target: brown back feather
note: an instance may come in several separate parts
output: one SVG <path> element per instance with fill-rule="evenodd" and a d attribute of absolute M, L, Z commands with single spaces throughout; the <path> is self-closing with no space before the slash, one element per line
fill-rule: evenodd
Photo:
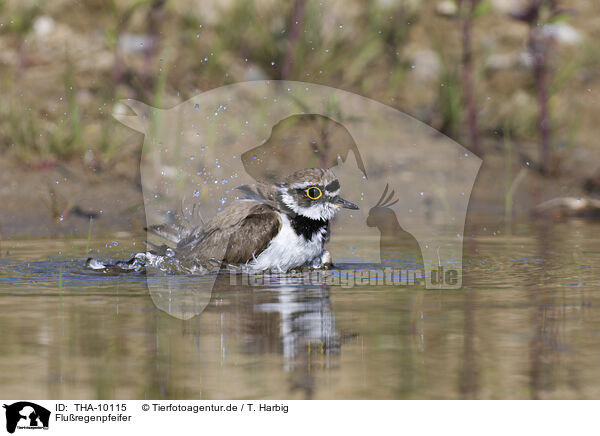
<path fill-rule="evenodd" d="M 223 261 L 233 264 L 242 264 L 247 262 L 258 256 L 266 249 L 273 238 L 279 233 L 281 226 L 281 219 L 272 207 L 262 204 L 253 208 L 248 215 L 241 223 L 240 227 L 230 237 L 225 256 Z"/>

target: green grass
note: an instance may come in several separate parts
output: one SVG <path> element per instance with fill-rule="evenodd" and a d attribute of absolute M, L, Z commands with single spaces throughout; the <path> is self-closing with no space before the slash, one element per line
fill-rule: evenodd
<path fill-rule="evenodd" d="M 90 243 L 91 239 L 92 229 L 93 218 L 91 217 L 90 216 L 89 222 L 87 238 L 85 251 L 85 255 L 86 257 L 89 253 L 90 249 Z"/>
<path fill-rule="evenodd" d="M 130 141 L 131 133 L 111 117 L 111 107 L 120 98 L 134 98 L 153 106 L 164 107 L 187 99 L 203 91 L 247 79 L 250 69 L 263 78 L 299 80 L 332 86 L 365 95 L 419 117 L 453 138 L 464 142 L 462 125 L 463 109 L 460 72 L 460 28 L 455 20 L 438 17 L 433 3 L 393 2 L 377 3 L 355 0 L 328 4 L 315 0 L 283 2 L 236 1 L 228 5 L 198 3 L 193 9 L 179 0 L 170 1 L 158 9 L 154 0 L 107 1 L 87 0 L 80 5 L 64 1 L 24 3 L 0 1 L 0 22 L 8 24 L 0 29 L 0 45 L 22 62 L 0 64 L 0 90 L 3 100 L 0 110 L 0 153 L 12 154 L 19 160 L 35 166 L 46 161 L 82 159 L 90 149 L 101 167 L 108 167 L 122 157 L 120 153 L 126 140 Z M 526 71 L 519 77 L 513 75 L 504 82 L 496 81 L 498 75 L 515 73 L 494 73 L 495 77 L 477 77 L 479 122 L 483 136 L 497 128 L 500 119 L 510 118 L 514 140 L 531 140 L 536 133 L 537 107 L 522 109 L 518 104 L 508 111 L 503 108 L 520 88 L 533 98 L 531 79 Z M 553 69 L 552 104 L 564 104 L 564 94 L 573 92 L 573 81 L 588 89 L 599 62 L 592 43 L 584 43 L 577 57 L 567 50 L 556 53 Z M 77 37 L 90 39 L 89 47 L 107 56 L 119 57 L 122 71 L 116 71 L 114 66 L 95 69 L 93 53 L 69 50 L 70 43 L 60 50 L 46 53 L 34 30 L 35 20 L 41 15 L 54 17 L 57 27 L 69 27 Z M 414 81 L 411 65 L 415 50 L 434 50 L 440 58 L 440 78 L 424 85 Z M 475 71 L 481 71 L 481 53 L 502 53 L 511 47 L 490 44 L 491 37 L 502 36 L 502 27 L 496 27 L 489 39 L 473 40 Z M 124 51 L 118 41 L 124 35 L 159 35 L 157 46 L 146 50 Z M 511 20 L 488 9 L 474 24 L 475 36 L 491 24 Z M 556 120 L 556 132 L 566 137 L 569 145 L 575 141 L 571 118 Z M 299 20 L 297 36 L 293 36 L 294 20 Z M 287 77 L 283 77 L 286 61 L 291 65 Z M 523 50 L 521 40 L 512 50 Z M 299 4 L 305 4 L 301 13 L 294 7 Z M 589 132 L 583 131 L 581 137 L 590 137 Z M 590 129 L 582 123 L 581 130 Z"/>

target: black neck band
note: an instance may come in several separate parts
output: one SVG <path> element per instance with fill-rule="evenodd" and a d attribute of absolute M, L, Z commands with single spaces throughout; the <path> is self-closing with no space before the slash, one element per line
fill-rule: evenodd
<path fill-rule="evenodd" d="M 313 219 L 300 215 L 295 215 L 294 217 L 290 217 L 290 220 L 292 227 L 297 235 L 302 235 L 308 241 L 312 239 L 315 234 L 319 232 L 328 225 L 328 221 L 322 220 L 317 220 Z"/>

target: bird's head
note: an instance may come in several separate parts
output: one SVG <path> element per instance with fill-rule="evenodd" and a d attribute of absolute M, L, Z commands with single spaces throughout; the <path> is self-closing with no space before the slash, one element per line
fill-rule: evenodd
<path fill-rule="evenodd" d="M 297 171 L 289 176 L 279 185 L 280 201 L 288 208 L 296 214 L 312 219 L 326 221 L 331 219 L 340 208 L 355 209 L 360 209 L 356 205 L 344 199 L 339 196 L 340 188 L 340 184 L 333 172 L 327 169 L 312 168 Z"/>

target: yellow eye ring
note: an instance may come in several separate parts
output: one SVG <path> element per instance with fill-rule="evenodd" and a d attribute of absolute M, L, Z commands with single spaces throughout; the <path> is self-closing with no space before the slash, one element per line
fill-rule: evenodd
<path fill-rule="evenodd" d="M 318 187 L 314 186 L 306 189 L 306 194 L 310 199 L 314 200 L 318 199 L 322 196 L 322 192 Z M 312 190 L 316 190 L 318 192 L 316 192 Z"/>

